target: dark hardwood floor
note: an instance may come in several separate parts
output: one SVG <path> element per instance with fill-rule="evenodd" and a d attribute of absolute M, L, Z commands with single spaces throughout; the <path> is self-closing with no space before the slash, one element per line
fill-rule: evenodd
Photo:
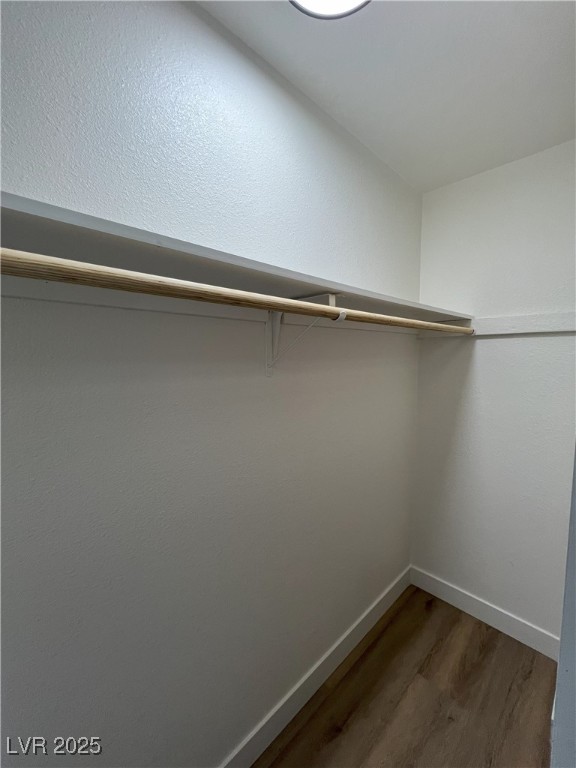
<path fill-rule="evenodd" d="M 329 679 L 252 767 L 257 768 L 537 768 L 549 766 L 550 722 L 557 664 L 548 658 L 423 591 L 411 586 Z"/>

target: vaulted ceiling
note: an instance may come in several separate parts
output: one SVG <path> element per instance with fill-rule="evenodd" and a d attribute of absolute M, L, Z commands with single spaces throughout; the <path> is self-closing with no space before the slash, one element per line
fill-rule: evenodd
<path fill-rule="evenodd" d="M 317 20 L 301 13 L 285 0 L 270 0 L 266 2 L 219 0 L 202 4 L 204 8 L 349 131 L 416 189 L 428 190 L 520 158 L 574 137 L 575 88 L 574 7 L 573 2 L 460 2 L 456 1 L 390 2 L 375 0 L 355 15 L 339 20 Z"/>

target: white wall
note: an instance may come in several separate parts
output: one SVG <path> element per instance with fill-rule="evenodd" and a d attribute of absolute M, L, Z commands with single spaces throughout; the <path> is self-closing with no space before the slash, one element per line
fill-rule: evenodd
<path fill-rule="evenodd" d="M 408 564 L 410 488 L 417 396 L 417 344 L 407 333 L 315 327 L 290 354 L 272 379 L 263 377 L 263 323 L 190 316 L 191 310 L 159 299 L 137 304 L 68 287 L 47 286 L 4 299 L 4 506 L 4 734 L 101 735 L 108 765 L 212 766 L 221 761 L 346 631 Z M 6 191 L 324 277 L 410 298 L 418 294 L 420 203 L 412 191 L 280 79 L 185 5 L 166 3 L 4 3 L 3 8 L 3 184 Z M 424 341 L 420 385 L 421 504 L 415 532 L 414 563 L 552 632 L 557 632 L 567 517 L 573 416 L 571 337 Z M 570 308 L 570 211 L 564 166 L 570 150 L 566 146 L 426 195 L 422 300 L 484 315 Z M 13 764 L 38 764 L 20 757 Z"/>
<path fill-rule="evenodd" d="M 418 299 L 420 197 L 373 156 L 231 36 L 214 30 L 215 20 L 192 10 L 193 3 L 7 2 L 3 4 L 3 189 L 17 194 L 317 276 L 406 298 Z"/>
<path fill-rule="evenodd" d="M 158 312 L 4 297 L 3 304 L 3 502 L 4 734 L 101 735 L 105 766 L 210 766 L 218 764 L 360 616 L 409 563 L 409 471 L 416 406 L 416 339 L 400 333 L 315 328 L 282 360 L 271 380 L 263 376 L 263 323 L 190 317 L 177 302 L 153 303 Z M 17 757 L 13 765 L 36 765 L 38 759 Z M 52 757 L 41 764 L 62 766 L 62 758 Z M 286 342 L 300 329 L 288 326 Z M 102 290 L 96 301 L 109 303 Z"/>
<path fill-rule="evenodd" d="M 574 145 L 572 141 L 425 194 L 423 200 L 423 208 L 420 301 L 484 317 L 575 311 L 574 283 L 575 269 L 574 234 Z"/>
<path fill-rule="evenodd" d="M 412 564 L 557 637 L 560 627 L 574 441 L 574 334 L 550 334 L 475 338 L 470 342 L 434 339 L 422 342 L 419 375 L 419 487 Z M 508 315 L 543 314 L 532 328 L 542 327 L 552 314 L 574 310 L 574 146 L 571 142 L 424 195 L 422 246 L 422 300 L 447 302 L 481 316 L 504 316 L 499 327 L 506 328 Z M 543 636 L 542 648 L 557 647 Z M 536 637 L 529 626 L 525 637 Z"/>
<path fill-rule="evenodd" d="M 407 334 L 336 327 L 311 329 L 268 380 L 263 374 L 264 324 L 190 316 L 191 304 L 110 296 L 101 291 L 4 280 L 3 402 L 4 735 L 100 735 L 105 756 L 84 761 L 105 766 L 216 766 L 360 617 L 409 564 L 409 478 L 416 413 L 417 342 Z M 3 186 L 11 192 L 332 279 L 417 298 L 421 202 L 410 190 L 305 101 L 183 5 L 168 3 L 7 3 L 3 5 Z M 14 765 L 38 765 L 38 758 L 19 756 Z M 51 756 L 41 764 L 60 766 L 63 758 Z M 285 344 L 296 332 L 288 326 Z"/>

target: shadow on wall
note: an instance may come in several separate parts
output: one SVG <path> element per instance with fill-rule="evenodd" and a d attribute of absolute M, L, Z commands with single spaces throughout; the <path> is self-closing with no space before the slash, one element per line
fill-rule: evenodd
<path fill-rule="evenodd" d="M 561 611 L 561 589 L 568 522 L 570 459 L 574 420 L 574 347 L 572 337 L 561 335 L 435 340 L 422 343 L 419 373 L 419 435 L 417 471 L 420 483 L 415 496 L 412 564 L 539 629 L 554 636 L 558 634 Z"/>
<path fill-rule="evenodd" d="M 470 405 L 468 396 L 476 346 L 475 340 L 471 338 L 431 339 L 422 341 L 419 365 L 417 469 L 420 480 L 416 488 L 415 511 L 419 524 L 432 515 L 435 502 L 450 492 L 448 467 L 467 449 L 462 440 L 462 422 L 466 420 Z"/>

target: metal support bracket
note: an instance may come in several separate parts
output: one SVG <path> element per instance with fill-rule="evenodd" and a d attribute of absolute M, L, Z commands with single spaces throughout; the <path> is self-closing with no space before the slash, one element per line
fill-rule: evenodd
<path fill-rule="evenodd" d="M 331 306 L 336 306 L 337 297 L 342 294 L 326 293 L 320 293 L 322 294 L 317 294 L 298 297 L 298 300 L 309 301 L 315 303 Z"/>
<path fill-rule="evenodd" d="M 268 311 L 265 329 L 265 371 L 267 377 L 271 377 L 278 356 L 280 337 L 281 326 L 284 312 Z"/>
<path fill-rule="evenodd" d="M 276 364 L 289 350 L 293 348 L 308 331 L 319 322 L 322 318 L 318 317 L 306 327 L 303 330 L 286 348 L 280 351 L 281 328 L 282 327 L 284 312 L 268 311 L 265 332 L 266 347 L 265 352 L 265 369 L 267 377 L 271 377 Z M 336 306 L 336 294 L 330 294 L 329 293 L 305 297 L 309 301 L 314 300 L 318 303 L 326 304 L 330 306 Z M 342 317 L 335 318 L 336 322 L 345 318 L 346 312 L 341 312 Z"/>
<path fill-rule="evenodd" d="M 286 348 L 280 351 L 280 341 L 283 316 L 282 312 L 269 311 L 265 329 L 266 343 L 266 355 L 265 362 L 266 376 L 271 377 L 276 364 L 289 350 L 293 348 L 308 331 L 319 322 L 322 318 L 318 317 L 303 330 Z"/>

